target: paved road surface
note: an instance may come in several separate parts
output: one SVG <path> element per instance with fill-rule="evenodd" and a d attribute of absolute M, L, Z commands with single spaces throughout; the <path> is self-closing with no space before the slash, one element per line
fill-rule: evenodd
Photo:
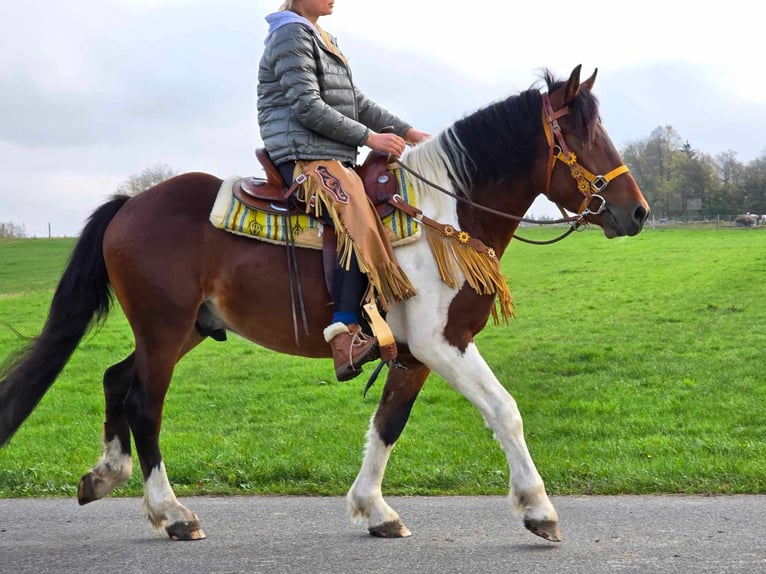
<path fill-rule="evenodd" d="M 697 497 L 675 496 L 659 497 L 630 496 L 622 497 L 553 497 L 560 516 L 564 542 L 555 545 L 528 534 L 503 497 L 391 497 L 389 501 L 415 535 L 402 541 L 371 538 L 364 529 L 348 522 L 343 498 L 266 497 L 188 498 L 181 501 L 199 514 L 208 539 L 198 542 L 174 542 L 155 534 L 142 516 L 142 500 L 111 498 L 81 508 L 71 499 L 0 500 L 0 573 L 96 573 L 100 574 L 141 573 L 180 574 L 219 573 L 480 573 L 569 573 L 573 574 L 652 573 L 766 573 L 766 496 Z"/>

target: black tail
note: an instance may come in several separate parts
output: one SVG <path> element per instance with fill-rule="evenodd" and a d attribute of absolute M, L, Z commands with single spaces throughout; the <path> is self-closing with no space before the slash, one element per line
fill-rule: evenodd
<path fill-rule="evenodd" d="M 92 214 L 83 230 L 55 292 L 47 320 L 41 334 L 0 369 L 0 446 L 5 444 L 30 414 L 53 383 L 92 324 L 105 318 L 111 306 L 112 294 L 102 252 L 103 237 L 108 224 L 127 200 L 128 196 L 115 196 Z"/>

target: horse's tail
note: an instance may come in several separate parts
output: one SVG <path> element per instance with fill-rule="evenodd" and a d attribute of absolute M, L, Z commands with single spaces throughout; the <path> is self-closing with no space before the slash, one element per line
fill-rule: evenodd
<path fill-rule="evenodd" d="M 127 200 L 128 196 L 116 196 L 96 210 L 90 217 L 77 242 L 55 292 L 47 320 L 40 335 L 9 360 L 0 370 L 0 446 L 4 445 L 31 413 L 64 367 L 79 343 L 93 323 L 105 319 L 112 302 L 111 289 L 102 252 L 102 245 L 105 231 L 110 221 Z"/>

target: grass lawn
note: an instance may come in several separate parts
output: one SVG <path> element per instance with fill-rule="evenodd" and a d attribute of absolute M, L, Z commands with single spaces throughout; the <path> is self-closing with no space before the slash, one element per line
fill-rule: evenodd
<path fill-rule="evenodd" d="M 766 365 L 763 354 L 766 343 L 766 232 L 759 229 L 722 230 L 649 229 L 639 236 L 608 241 L 596 230 L 587 230 L 553 246 L 532 246 L 514 242 L 501 262 L 516 303 L 516 317 L 508 325 L 488 326 L 476 341 L 489 364 L 520 405 L 529 448 L 551 494 L 677 493 L 766 493 Z M 268 493 L 337 495 L 347 491 L 359 467 L 368 423 L 382 388 L 382 380 L 363 398 L 364 376 L 347 383 L 334 382 L 331 360 L 311 360 L 278 355 L 233 336 L 225 343 L 205 342 L 179 364 L 167 398 L 161 443 L 171 480 L 178 495 Z M 0 455 L 0 497 L 74 495 L 79 477 L 98 460 L 103 412 L 101 377 L 105 368 L 131 353 L 132 336 L 118 305 L 103 328 L 85 338 L 56 383 Z M 507 492 L 508 470 L 503 453 L 473 406 L 433 374 L 413 409 L 412 417 L 392 456 L 383 486 L 388 494 L 499 494 Z M 52 294 L 74 239 L 0 240 L 0 360 L 23 345 L 16 332 L 34 337 L 44 322 Z M 136 474 L 116 495 L 140 495 L 141 477 L 136 463 Z M 556 234 L 549 229 L 528 229 L 523 235 L 542 239 Z"/>

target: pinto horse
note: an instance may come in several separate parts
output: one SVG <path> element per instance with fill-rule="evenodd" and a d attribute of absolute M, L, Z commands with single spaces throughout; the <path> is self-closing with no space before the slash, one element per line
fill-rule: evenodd
<path fill-rule="evenodd" d="M 131 432 L 144 478 L 144 505 L 147 518 L 174 539 L 203 539 L 199 518 L 176 500 L 158 443 L 164 401 L 176 363 L 206 337 L 225 328 L 276 352 L 315 358 L 331 356 L 321 332 L 331 319 L 331 298 L 324 289 L 303 289 L 308 334 L 296 341 L 291 320 L 290 283 L 283 246 L 248 239 L 216 229 L 209 222 L 210 211 L 223 180 L 203 173 L 186 173 L 166 181 L 131 198 L 117 195 L 98 208 L 87 221 L 57 288 L 44 329 L 0 376 L 0 446 L 10 439 L 60 373 L 88 329 L 109 311 L 113 291 L 135 334 L 135 352 L 107 369 L 103 378 L 106 407 L 102 457 L 80 480 L 77 497 L 81 505 L 104 497 L 132 475 Z M 483 241 L 499 259 L 513 237 L 520 219 L 540 193 L 587 222 L 601 226 L 607 238 L 639 234 L 650 209 L 600 121 L 597 101 L 592 92 L 596 74 L 581 83 L 579 65 L 565 81 L 544 72 L 547 93 L 536 87 L 490 105 L 462 119 L 410 151 L 402 161 L 429 183 L 416 179 L 423 214 Z M 515 402 L 481 356 L 474 340 L 494 311 L 496 294 L 480 293 L 465 281 L 453 287 L 442 280 L 426 241 L 420 239 L 396 249 L 396 257 L 418 292 L 413 298 L 391 305 L 386 317 L 400 349 L 401 368 L 390 367 L 371 427 L 361 468 L 347 496 L 349 512 L 375 536 L 400 537 L 411 535 L 396 512 L 382 499 L 381 487 L 387 460 L 408 419 L 412 406 L 432 370 L 479 409 L 505 451 L 510 469 L 510 500 L 530 531 L 548 540 L 559 541 L 558 517 L 525 444 L 520 413 Z M 301 248 L 295 253 L 304 285 L 322 285 L 324 270 L 320 252 Z"/>

